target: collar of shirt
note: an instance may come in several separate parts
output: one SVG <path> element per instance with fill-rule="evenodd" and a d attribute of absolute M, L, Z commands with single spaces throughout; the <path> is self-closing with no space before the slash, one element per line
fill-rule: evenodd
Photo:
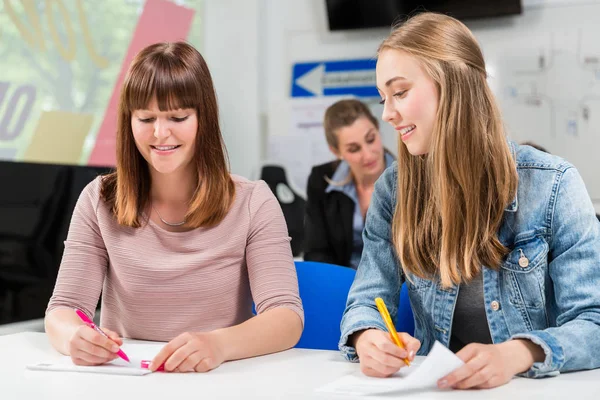
<path fill-rule="evenodd" d="M 355 184 L 353 180 L 349 180 L 346 184 L 342 185 L 338 185 L 330 183 L 326 189 L 326 193 L 328 193 L 335 190 L 344 193 L 356 203 L 358 204 L 358 197 Z M 347 178 L 350 173 L 350 168 L 349 164 L 345 161 L 341 161 L 334 173 L 330 181 L 337 182 L 342 182 L 347 179 Z M 387 169 L 395 161 L 395 157 L 389 152 L 385 151 L 385 164 Z"/>

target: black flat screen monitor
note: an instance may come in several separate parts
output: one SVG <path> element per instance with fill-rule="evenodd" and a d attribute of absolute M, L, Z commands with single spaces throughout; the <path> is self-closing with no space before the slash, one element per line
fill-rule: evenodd
<path fill-rule="evenodd" d="M 414 0 L 326 0 L 329 27 L 331 31 L 383 27 L 391 27 L 397 19 L 423 11 L 440 12 L 462 20 L 517 14 L 522 12 L 521 0 L 426 0 L 422 1 Z"/>

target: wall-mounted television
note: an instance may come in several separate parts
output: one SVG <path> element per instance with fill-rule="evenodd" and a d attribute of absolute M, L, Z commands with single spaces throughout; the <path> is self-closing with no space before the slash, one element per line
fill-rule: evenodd
<path fill-rule="evenodd" d="M 383 27 L 390 27 L 398 18 L 414 14 L 419 11 L 430 11 L 443 13 L 462 20 L 518 14 L 522 12 L 521 0 L 381 0 L 325 0 L 326 4 L 329 27 L 331 31 Z"/>

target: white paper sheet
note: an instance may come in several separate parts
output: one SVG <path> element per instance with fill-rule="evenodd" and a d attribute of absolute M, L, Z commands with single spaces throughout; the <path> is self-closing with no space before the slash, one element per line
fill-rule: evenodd
<path fill-rule="evenodd" d="M 150 370 L 141 368 L 141 360 L 152 360 L 165 344 L 124 343 L 121 349 L 126 353 L 130 360 L 130 363 L 118 358 L 106 364 L 97 366 L 83 366 L 75 365 L 70 358 L 66 356 L 57 361 L 47 362 L 42 362 L 35 364 L 27 365 L 27 369 L 39 371 L 54 371 L 73 372 L 94 373 L 139 376 L 150 374 Z"/>
<path fill-rule="evenodd" d="M 316 389 L 317 391 L 340 394 L 351 395 L 367 395 L 380 394 L 390 392 L 398 392 L 408 390 L 424 390 L 437 388 L 437 381 L 465 363 L 456 356 L 456 355 L 440 343 L 436 341 L 428 356 L 419 364 L 413 364 L 409 367 L 402 368 L 400 371 L 390 378 L 374 378 L 365 376 L 361 373 L 357 373 L 345 376 L 335 381 Z"/>
<path fill-rule="evenodd" d="M 62 363 L 39 363 L 37 364 L 33 364 L 27 365 L 27 369 L 38 371 L 74 372 L 87 373 L 93 373 L 117 375 L 140 376 L 146 375 L 151 373 L 151 370 L 146 369 L 124 366 L 119 366 L 108 364 L 97 366 L 80 366 L 72 364 Z"/>

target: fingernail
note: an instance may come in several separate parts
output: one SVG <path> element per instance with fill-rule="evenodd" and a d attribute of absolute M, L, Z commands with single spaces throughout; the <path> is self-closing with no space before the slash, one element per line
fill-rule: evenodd
<path fill-rule="evenodd" d="M 448 383 L 447 380 L 442 380 L 438 381 L 438 387 L 441 388 L 446 388 L 448 387 Z"/>
<path fill-rule="evenodd" d="M 111 348 L 113 352 L 118 352 L 119 348 L 117 345 L 112 345 L 112 347 Z"/>
<path fill-rule="evenodd" d="M 411 361 L 414 357 L 414 353 L 416 352 L 412 351 L 409 353 L 409 358 Z"/>

